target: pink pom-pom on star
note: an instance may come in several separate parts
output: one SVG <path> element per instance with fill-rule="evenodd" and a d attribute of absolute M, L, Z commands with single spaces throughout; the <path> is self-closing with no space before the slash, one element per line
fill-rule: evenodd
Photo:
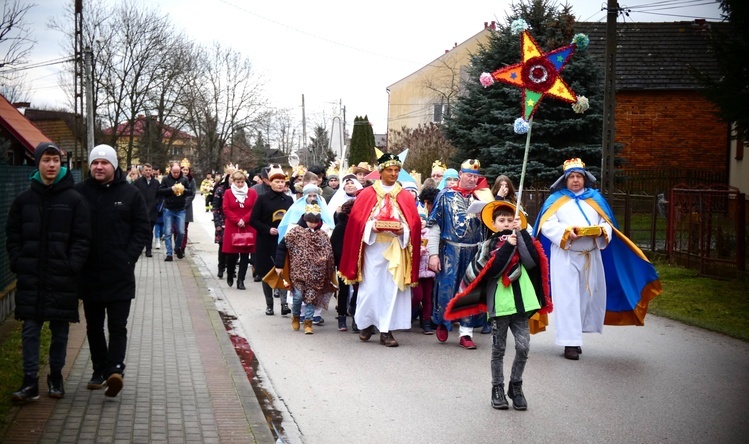
<path fill-rule="evenodd" d="M 480 82 L 484 88 L 488 87 L 494 84 L 496 82 L 495 81 L 491 74 L 485 72 L 480 75 Z"/>

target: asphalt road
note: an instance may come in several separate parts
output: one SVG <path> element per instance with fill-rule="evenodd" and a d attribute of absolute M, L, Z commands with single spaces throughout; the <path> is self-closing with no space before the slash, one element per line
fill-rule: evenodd
<path fill-rule="evenodd" d="M 564 360 L 561 347 L 553 344 L 553 330 L 532 336 L 530 357 L 525 370 L 523 387 L 529 406 L 528 411 L 496 411 L 490 407 L 491 380 L 490 369 L 491 335 L 474 334 L 477 350 L 465 350 L 458 346 L 456 332 L 442 345 L 432 336 L 424 336 L 415 323 L 411 331 L 394 332 L 400 348 L 383 348 L 376 335 L 367 343 L 360 342 L 356 333 L 337 331 L 334 302 L 323 316 L 327 322 L 311 335 L 291 330 L 290 317 L 282 317 L 276 302 L 276 316 L 264 315 L 265 304 L 260 284 L 248 279 L 246 292 L 231 288 L 216 278 L 217 245 L 213 243 L 213 225 L 200 197 L 195 200 L 195 220 L 189 231 L 194 260 L 209 283 L 219 310 L 237 317 L 233 332 L 246 337 L 259 362 L 257 372 L 263 389 L 282 418 L 280 428 L 285 442 L 294 443 L 535 442 L 644 443 L 741 443 L 749 441 L 749 344 L 649 314 L 644 327 L 606 327 L 603 334 L 586 335 L 580 361 Z M 506 380 L 514 353 L 510 339 L 505 360 Z"/>

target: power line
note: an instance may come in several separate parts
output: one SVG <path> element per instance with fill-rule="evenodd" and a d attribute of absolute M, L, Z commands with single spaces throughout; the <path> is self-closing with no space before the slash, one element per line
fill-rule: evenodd
<path fill-rule="evenodd" d="M 74 61 L 76 59 L 73 57 L 64 58 L 56 59 L 48 61 L 39 62 L 23 65 L 15 68 L 3 69 L 0 73 L 11 73 L 33 69 L 55 65 Z"/>

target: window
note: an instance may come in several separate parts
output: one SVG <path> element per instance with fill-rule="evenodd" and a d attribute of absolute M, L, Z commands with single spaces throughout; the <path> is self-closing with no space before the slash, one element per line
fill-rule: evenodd
<path fill-rule="evenodd" d="M 444 119 L 450 115 L 450 108 L 449 104 L 439 103 L 434 103 L 434 108 L 433 123 L 444 123 Z"/>

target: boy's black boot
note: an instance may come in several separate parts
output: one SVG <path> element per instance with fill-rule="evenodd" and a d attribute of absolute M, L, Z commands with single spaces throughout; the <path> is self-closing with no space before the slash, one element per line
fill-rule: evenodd
<path fill-rule="evenodd" d="M 498 385 L 492 385 L 492 394 L 491 403 L 492 407 L 496 409 L 505 410 L 509 408 L 509 404 L 505 396 L 503 384 Z"/>
<path fill-rule="evenodd" d="M 64 388 L 63 377 L 61 372 L 53 372 L 47 375 L 48 395 L 51 398 L 60 399 L 64 397 L 65 393 Z"/>
<path fill-rule="evenodd" d="M 522 381 L 513 382 L 511 381 L 509 385 L 509 389 L 507 395 L 511 399 L 513 403 L 513 408 L 517 410 L 527 410 L 527 403 L 522 391 Z"/>
<path fill-rule="evenodd" d="M 32 400 L 35 400 L 39 398 L 38 378 L 36 375 L 29 375 L 25 375 L 22 387 L 17 391 L 12 394 L 11 399 L 17 402 L 24 402 Z"/>

